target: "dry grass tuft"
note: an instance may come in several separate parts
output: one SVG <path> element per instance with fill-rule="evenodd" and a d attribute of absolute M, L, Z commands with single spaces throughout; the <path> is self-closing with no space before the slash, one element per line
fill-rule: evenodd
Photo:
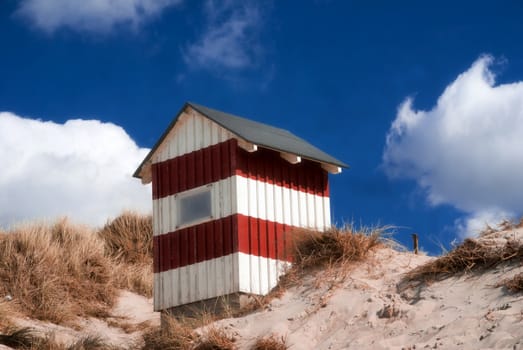
<path fill-rule="evenodd" d="M 22 327 L 24 328 L 12 329 L 8 329 L 5 333 L 7 334 L 0 334 L 0 344 L 1 344 L 17 349 L 22 348 L 26 349 L 30 349 L 33 344 L 37 343 L 40 337 L 35 331 L 35 330 L 29 327 Z"/>
<path fill-rule="evenodd" d="M 502 263 L 510 260 L 523 258 L 523 244 L 515 240 L 508 240 L 505 245 L 499 246 L 479 240 L 470 239 L 466 239 L 463 243 L 445 255 L 418 267 L 406 274 L 402 282 L 410 282 L 414 281 L 427 282 L 440 280 L 465 272 L 476 270 L 483 270 L 492 268 Z"/>
<path fill-rule="evenodd" d="M 66 350 L 117 350 L 121 348 L 108 344 L 101 338 L 97 336 L 90 335 L 90 336 L 83 337 L 78 340 L 74 343 L 67 347 Z"/>
<path fill-rule="evenodd" d="M 485 224 L 485 226 L 482 231 L 479 232 L 479 237 L 483 237 L 497 232 L 503 231 L 507 231 L 512 230 L 523 227 L 523 217 L 521 218 L 520 218 L 519 222 L 514 221 L 510 219 L 504 219 L 494 227 L 490 226 L 489 224 Z"/>
<path fill-rule="evenodd" d="M 113 274 L 115 286 L 121 289 L 125 289 L 130 291 L 150 298 L 152 296 L 153 286 L 153 279 L 152 262 L 149 264 L 128 264 L 115 261 L 113 267 Z"/>
<path fill-rule="evenodd" d="M 143 336 L 144 344 L 142 348 L 144 350 L 187 350 L 192 349 L 197 338 L 191 327 L 179 321 L 174 317 L 169 315 L 162 315 L 162 327 L 150 327 L 144 331 Z"/>
<path fill-rule="evenodd" d="M 51 225 L 30 225 L 17 228 L 0 236 L 0 280 L 4 283 L 0 284 L 0 295 L 11 295 L 16 303 L 25 314 L 32 317 L 57 323 L 66 323 L 80 316 L 104 316 L 114 304 L 116 297 L 116 290 L 112 282 L 113 263 L 104 253 L 103 242 L 99 240 L 93 232 L 85 227 L 71 225 L 65 218 Z"/>
<path fill-rule="evenodd" d="M 53 334 L 45 334 L 28 327 L 24 327 L 20 328 L 14 328 L 7 331 L 5 335 L 0 334 L 0 344 L 6 345 L 15 349 L 34 350 L 118 350 L 119 348 L 104 342 L 100 337 L 94 336 L 88 336 L 81 338 L 72 344 L 67 346 L 56 341 Z"/>
<path fill-rule="evenodd" d="M 503 280 L 503 281 L 498 284 L 498 287 L 501 286 L 505 287 L 508 290 L 513 293 L 516 293 L 523 292 L 523 273 L 520 273 L 511 278 Z"/>
<path fill-rule="evenodd" d="M 152 264 L 153 248 L 152 215 L 142 215 L 137 213 L 126 211 L 119 216 L 112 220 L 107 222 L 106 224 L 98 233 L 105 243 L 106 250 L 108 254 L 120 261 L 130 264 Z"/>
<path fill-rule="evenodd" d="M 269 336 L 258 338 L 252 348 L 252 350 L 284 350 L 288 349 L 287 341 L 284 336 L 279 336 L 272 334 Z"/>
<path fill-rule="evenodd" d="M 333 228 L 325 232 L 321 232 L 309 230 L 298 230 L 293 233 L 293 268 L 304 269 L 344 264 L 363 260 L 373 248 L 380 246 L 382 237 L 387 230 L 387 227 L 372 229 L 363 229 L 357 233 L 351 226 L 341 229 Z"/>
<path fill-rule="evenodd" d="M 98 232 L 98 236 L 102 239 L 105 245 L 105 251 L 115 262 L 114 273 L 116 286 L 148 297 L 152 296 L 153 275 L 152 271 L 153 255 L 152 251 L 153 247 L 152 217 L 149 215 L 143 215 L 136 213 L 127 211 L 109 222 Z"/>
<path fill-rule="evenodd" d="M 211 326 L 207 328 L 198 341 L 193 350 L 236 350 L 235 342 L 235 338 L 230 335 L 224 330 L 211 325 Z"/>
<path fill-rule="evenodd" d="M 235 339 L 222 329 L 209 324 L 201 334 L 197 334 L 194 329 L 210 323 L 212 321 L 209 315 L 205 314 L 192 318 L 186 318 L 179 320 L 173 316 L 165 313 L 162 317 L 162 327 L 150 326 L 142 335 L 144 343 L 142 349 L 145 350 L 190 350 L 206 350 L 210 349 L 215 350 L 227 350 L 236 349 L 234 343 Z"/>

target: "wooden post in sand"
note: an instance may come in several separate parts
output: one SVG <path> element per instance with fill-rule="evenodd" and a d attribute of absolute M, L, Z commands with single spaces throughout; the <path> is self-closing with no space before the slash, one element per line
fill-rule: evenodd
<path fill-rule="evenodd" d="M 414 253 L 417 254 L 418 254 L 418 235 L 415 233 L 412 234 L 413 241 L 413 245 Z"/>

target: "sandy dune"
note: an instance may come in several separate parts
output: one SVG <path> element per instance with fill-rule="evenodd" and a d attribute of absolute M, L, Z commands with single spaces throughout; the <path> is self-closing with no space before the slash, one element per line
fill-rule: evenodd
<path fill-rule="evenodd" d="M 495 285 L 500 281 L 523 271 L 522 262 L 501 265 L 494 269 L 479 274 L 469 273 L 419 287 L 397 288 L 402 276 L 408 271 L 434 258 L 385 248 L 381 248 L 373 252 L 368 260 L 353 266 L 347 278 L 341 281 L 337 270 L 322 271 L 307 277 L 300 286 L 291 288 L 279 299 L 275 299 L 264 310 L 239 318 L 224 319 L 213 324 L 224 328 L 236 337 L 236 343 L 240 349 L 249 349 L 257 337 L 273 333 L 285 337 L 292 349 L 468 349 L 523 349 L 523 294 L 512 294 Z M 123 290 L 111 319 L 134 329 L 127 333 L 113 324 L 94 319 L 83 320 L 81 331 L 21 318 L 19 323 L 47 331 L 51 330 L 65 341 L 87 334 L 97 334 L 114 344 L 127 345 L 135 344 L 139 336 L 140 325 L 144 322 L 159 324 L 159 314 L 152 312 L 152 301 Z M 481 239 L 492 244 L 504 244 L 507 239 L 523 239 L 523 229 L 493 233 Z"/>
<path fill-rule="evenodd" d="M 272 333 L 285 336 L 293 349 L 416 349 L 431 348 L 454 349 L 523 349 L 523 294 L 508 294 L 504 289 L 495 287 L 496 282 L 523 271 L 522 263 L 502 266 L 481 274 L 469 274 L 433 283 L 428 286 L 399 291 L 397 286 L 403 273 L 433 258 L 394 251 L 386 248 L 376 251 L 369 260 L 356 266 L 348 278 L 340 285 L 329 289 L 329 282 L 318 285 L 314 278 L 308 278 L 301 287 L 291 289 L 279 300 L 275 300 L 264 311 L 241 318 L 223 320 L 218 323 L 237 335 L 240 348 L 248 348 L 256 337 Z M 517 237 L 523 240 L 523 230 L 499 233 L 484 239 L 495 240 L 497 244 L 504 244 L 505 239 Z M 319 279 L 326 279 L 322 272 Z"/>

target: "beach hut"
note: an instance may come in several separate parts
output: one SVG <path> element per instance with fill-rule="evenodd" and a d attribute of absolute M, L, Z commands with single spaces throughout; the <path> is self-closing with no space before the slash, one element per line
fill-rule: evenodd
<path fill-rule="evenodd" d="M 199 303 L 214 305 L 225 297 L 228 303 L 241 303 L 243 296 L 251 294 L 265 295 L 274 287 L 290 259 L 287 253 L 290 242 L 289 234 L 295 228 L 307 228 L 323 230 L 331 226 L 328 173 L 337 174 L 347 165 L 287 131 L 192 103 L 186 103 L 135 172 L 134 176 L 141 179 L 144 184 L 152 183 L 154 248 L 154 309 L 172 311 Z"/>

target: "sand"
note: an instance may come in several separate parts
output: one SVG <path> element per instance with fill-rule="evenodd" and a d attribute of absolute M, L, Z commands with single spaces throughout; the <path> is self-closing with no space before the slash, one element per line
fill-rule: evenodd
<path fill-rule="evenodd" d="M 42 334 L 52 335 L 57 342 L 64 344 L 71 344 L 81 338 L 89 335 L 101 338 L 105 343 L 128 348 L 139 347 L 141 340 L 141 330 L 148 325 L 160 325 L 160 312 L 153 312 L 152 299 L 148 298 L 126 291 L 122 290 L 115 306 L 111 313 L 111 317 L 105 319 L 89 318 L 78 320 L 76 328 L 67 327 L 28 318 L 16 318 L 12 320 L 20 327 L 30 327 L 38 332 Z M 0 344 L 0 350 L 11 349 Z"/>
<path fill-rule="evenodd" d="M 235 337 L 238 349 L 249 349 L 258 337 L 274 334 L 285 337 L 290 349 L 523 349 L 523 293 L 512 294 L 495 285 L 500 281 L 523 271 L 521 262 L 501 265 L 494 269 L 479 274 L 469 273 L 419 287 L 399 289 L 398 284 L 405 273 L 434 258 L 386 248 L 380 248 L 372 253 L 371 257 L 364 262 L 354 265 L 345 280 L 339 280 L 339 270 L 324 271 L 307 277 L 300 286 L 289 288 L 280 299 L 275 299 L 261 311 L 239 318 L 230 318 L 215 322 L 214 326 L 222 327 Z M 122 291 L 112 319 L 128 325 L 135 325 L 135 332 L 127 333 L 122 329 L 101 320 L 91 319 L 82 321 L 82 331 L 25 319 L 20 324 L 53 331 L 64 339 L 73 339 L 85 334 L 96 334 L 116 345 L 131 345 L 139 339 L 139 327 L 144 321 L 159 325 L 159 313 L 152 312 L 152 300 L 126 291 Z M 481 239 L 494 244 L 504 244 L 508 238 L 523 240 L 523 229 L 493 233 Z"/>
<path fill-rule="evenodd" d="M 398 283 L 404 273 L 434 258 L 407 253 L 401 253 L 388 248 L 376 250 L 369 260 L 356 266 L 345 281 L 334 287 L 327 281 L 318 286 L 317 279 L 310 277 L 299 287 L 290 289 L 280 300 L 274 300 L 264 311 L 241 318 L 223 320 L 217 323 L 236 336 L 239 347 L 248 349 L 257 337 L 273 333 L 285 337 L 292 349 L 422 349 L 429 348 L 452 349 L 523 349 L 523 294 L 511 294 L 495 285 L 501 280 L 523 271 L 521 263 L 500 266 L 490 271 L 477 274 L 470 273 L 418 288 L 398 291 Z M 518 231 L 498 233 L 483 239 L 503 244 L 507 238 L 523 239 L 523 229 Z M 326 279 L 323 271 L 319 279 Z"/>

